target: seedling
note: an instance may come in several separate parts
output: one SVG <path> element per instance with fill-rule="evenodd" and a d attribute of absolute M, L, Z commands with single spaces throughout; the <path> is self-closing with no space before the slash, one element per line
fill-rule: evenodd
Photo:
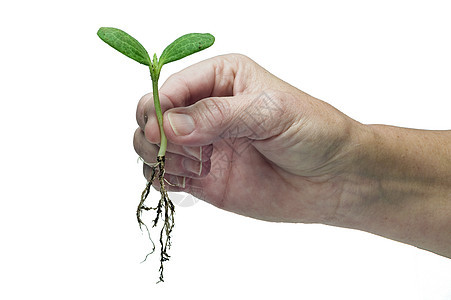
<path fill-rule="evenodd" d="M 164 281 L 163 274 L 163 263 L 170 258 L 168 251 L 171 246 L 171 235 L 174 225 L 174 216 L 175 208 L 167 193 L 165 186 L 165 182 L 170 183 L 164 180 L 165 168 L 165 156 L 167 145 L 167 139 L 163 129 L 163 117 L 159 100 L 158 85 L 158 80 L 163 65 L 180 59 L 210 47 L 214 42 L 215 38 L 210 34 L 192 33 L 181 36 L 165 48 L 159 59 L 155 53 L 152 60 L 145 48 L 134 38 L 125 32 L 119 29 L 107 27 L 103 27 L 98 30 L 97 35 L 106 43 L 121 53 L 138 62 L 149 67 L 152 84 L 153 96 L 155 111 L 158 122 L 160 133 L 160 146 L 155 163 L 143 162 L 151 167 L 151 175 L 141 195 L 141 198 L 136 213 L 138 223 L 141 230 L 144 225 L 150 237 L 149 229 L 142 220 L 141 216 L 143 211 L 156 210 L 156 216 L 152 223 L 152 227 L 156 227 L 160 218 L 163 218 L 163 224 L 160 233 L 160 270 L 159 282 Z M 150 207 L 145 205 L 151 186 L 155 179 L 159 181 L 161 198 L 155 207 Z M 145 257 L 144 262 L 149 254 L 153 253 L 155 249 L 155 245 L 151 239 L 153 247 L 152 251 Z"/>

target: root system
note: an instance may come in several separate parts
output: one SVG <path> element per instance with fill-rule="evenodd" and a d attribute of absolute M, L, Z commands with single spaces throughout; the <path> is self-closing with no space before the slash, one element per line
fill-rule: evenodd
<path fill-rule="evenodd" d="M 145 228 L 152 243 L 153 249 L 148 253 L 143 261 L 146 261 L 147 257 L 155 251 L 155 244 L 152 240 L 148 226 L 143 222 L 141 217 L 143 211 L 156 210 L 156 216 L 152 223 L 152 228 L 157 227 L 159 221 L 163 223 L 161 228 L 159 240 L 160 246 L 160 266 L 159 270 L 160 274 L 158 283 L 164 281 L 163 273 L 164 269 L 164 262 L 168 261 L 170 257 L 168 251 L 171 246 L 171 235 L 174 225 L 174 216 L 175 208 L 173 202 L 169 199 L 165 184 L 164 174 L 165 172 L 165 156 L 157 156 L 157 163 L 151 165 L 147 164 L 151 167 L 151 176 L 146 185 L 146 186 L 141 195 L 141 199 L 136 212 L 138 222 L 140 229 Z M 151 186 L 156 178 L 160 185 L 160 199 L 158 203 L 155 207 L 150 207 L 145 205 L 145 202 L 149 194 Z"/>

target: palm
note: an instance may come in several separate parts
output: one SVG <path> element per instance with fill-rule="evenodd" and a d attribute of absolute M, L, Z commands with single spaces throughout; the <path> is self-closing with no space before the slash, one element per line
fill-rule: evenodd
<path fill-rule="evenodd" d="M 314 205 L 322 205 L 321 200 L 331 201 L 337 189 L 327 181 L 321 183 L 313 181 L 306 177 L 294 176 L 271 162 L 256 149 L 246 137 L 237 139 L 225 139 L 217 141 L 214 145 L 214 150 L 211 158 L 212 166 L 209 175 L 202 179 L 191 180 L 191 192 L 198 197 L 226 210 L 260 219 L 272 221 L 279 220 L 293 221 L 299 219 L 301 212 L 293 211 L 292 207 L 299 207 L 304 200 L 316 199 Z M 308 204 L 304 207 L 306 215 L 313 218 L 314 214 L 307 212 L 312 207 Z"/>

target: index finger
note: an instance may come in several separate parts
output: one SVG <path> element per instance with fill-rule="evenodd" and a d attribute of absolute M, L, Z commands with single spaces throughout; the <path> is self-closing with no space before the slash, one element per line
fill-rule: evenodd
<path fill-rule="evenodd" d="M 220 97 L 233 96 L 233 88 L 236 74 L 238 70 L 237 55 L 225 55 L 214 57 L 193 65 L 169 77 L 160 89 L 160 94 L 165 96 L 166 100 L 170 101 L 173 107 L 186 106 L 190 105 L 201 99 L 209 97 Z"/>
<path fill-rule="evenodd" d="M 236 91 L 235 84 L 235 79 L 239 70 L 240 60 L 245 56 L 237 54 L 229 54 L 208 59 L 188 67 L 179 72 L 174 74 L 169 77 L 159 90 L 160 105 L 163 113 L 167 110 L 176 107 L 188 106 L 202 99 L 209 97 L 220 97 L 233 96 Z M 137 119 L 139 126 L 144 130 L 146 123 L 155 116 L 152 92 L 141 98 L 137 110 Z"/>

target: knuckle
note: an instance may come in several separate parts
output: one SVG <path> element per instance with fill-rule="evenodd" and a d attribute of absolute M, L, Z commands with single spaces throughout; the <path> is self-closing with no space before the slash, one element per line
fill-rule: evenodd
<path fill-rule="evenodd" d="M 227 57 L 228 58 L 233 61 L 238 62 L 248 62 L 252 61 L 249 57 L 243 54 L 239 53 L 231 53 L 233 54 L 228 54 Z"/>
<path fill-rule="evenodd" d="M 231 62 L 236 70 L 247 71 L 249 70 L 249 67 L 251 67 L 255 65 L 255 62 L 249 57 L 243 54 L 235 53 L 236 54 L 231 54 L 230 59 Z"/>
<path fill-rule="evenodd" d="M 287 112 L 285 106 L 283 103 L 286 97 L 283 93 L 276 90 L 267 89 L 252 97 L 252 101 L 248 103 L 246 112 L 243 116 L 244 122 L 250 131 L 249 136 L 250 138 L 259 140 L 268 138 L 282 132 L 285 125 L 289 123 L 291 118 Z"/>
<path fill-rule="evenodd" d="M 195 110 L 202 112 L 199 117 L 202 123 L 206 123 L 207 126 L 213 127 L 222 127 L 229 117 L 230 108 L 229 101 L 221 100 L 213 98 L 208 98 L 195 104 L 200 106 L 200 110 Z"/>
<path fill-rule="evenodd" d="M 214 66 L 214 88 L 211 93 L 212 96 L 218 95 L 222 96 L 227 95 L 233 95 L 233 91 L 236 74 L 236 67 L 234 63 L 229 59 L 225 58 L 226 59 L 216 59 Z"/>

